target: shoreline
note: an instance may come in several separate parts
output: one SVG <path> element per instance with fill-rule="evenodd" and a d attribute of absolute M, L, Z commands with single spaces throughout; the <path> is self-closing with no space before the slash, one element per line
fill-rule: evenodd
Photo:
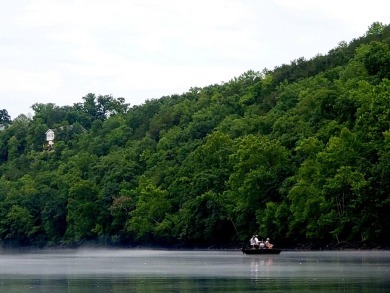
<path fill-rule="evenodd" d="M 43 250 L 66 250 L 89 249 L 97 249 L 95 250 L 103 249 L 114 250 L 118 249 L 145 250 L 153 250 L 192 251 L 240 251 L 243 246 L 227 246 L 223 247 L 213 246 L 204 247 L 200 246 L 179 246 L 171 245 L 173 246 L 155 245 L 125 245 L 107 244 L 85 243 L 79 243 L 81 244 L 65 245 L 32 246 L 2 245 L 0 247 L 0 252 L 11 251 L 20 251 Z M 340 243 L 338 244 L 329 244 L 325 246 L 306 245 L 288 246 L 276 246 L 274 247 L 280 249 L 283 251 L 356 251 L 390 251 L 390 245 L 360 245 L 348 243 Z"/>

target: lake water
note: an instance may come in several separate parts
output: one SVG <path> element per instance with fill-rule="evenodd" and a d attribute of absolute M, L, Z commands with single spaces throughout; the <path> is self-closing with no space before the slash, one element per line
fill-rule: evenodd
<path fill-rule="evenodd" d="M 239 251 L 207 251 L 131 250 L 80 249 L 76 250 L 0 251 L 0 292 L 70 292 L 95 292 L 256 292 L 390 292 L 390 251 L 345 251 L 319 252 L 283 251 L 280 255 L 264 256 L 254 256 L 244 255 Z"/>

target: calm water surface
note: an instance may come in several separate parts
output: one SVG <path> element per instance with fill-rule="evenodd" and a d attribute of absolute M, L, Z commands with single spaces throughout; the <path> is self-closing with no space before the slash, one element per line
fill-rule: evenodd
<path fill-rule="evenodd" d="M 51 250 L 29 251 L 0 251 L 0 292 L 143 292 L 344 292 L 390 292 L 390 251 L 361 251 L 315 252 L 284 251 L 278 256 L 247 256 L 238 251 L 176 251 L 154 250 Z"/>

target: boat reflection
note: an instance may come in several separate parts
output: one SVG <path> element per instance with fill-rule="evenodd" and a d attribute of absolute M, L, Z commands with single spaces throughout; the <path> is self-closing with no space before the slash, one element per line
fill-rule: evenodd
<path fill-rule="evenodd" d="M 251 278 L 255 278 L 254 279 L 266 277 L 269 275 L 270 270 L 274 263 L 274 257 L 253 257 L 250 262 L 250 266 Z"/>

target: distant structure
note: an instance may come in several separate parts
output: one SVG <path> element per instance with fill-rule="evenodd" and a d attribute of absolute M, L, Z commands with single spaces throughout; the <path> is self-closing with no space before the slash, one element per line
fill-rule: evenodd
<path fill-rule="evenodd" d="M 57 129 L 49 129 L 45 132 L 46 138 L 45 142 L 43 145 L 43 150 L 45 150 L 49 151 L 53 150 L 55 136 L 57 135 L 57 139 L 63 140 L 64 138 L 67 139 L 71 135 L 85 134 L 87 131 L 85 128 L 78 124 L 75 125 L 61 126 Z"/>
<path fill-rule="evenodd" d="M 46 131 L 46 142 L 48 150 L 52 149 L 53 143 L 54 145 L 54 141 L 55 135 L 54 130 L 50 129 Z"/>

